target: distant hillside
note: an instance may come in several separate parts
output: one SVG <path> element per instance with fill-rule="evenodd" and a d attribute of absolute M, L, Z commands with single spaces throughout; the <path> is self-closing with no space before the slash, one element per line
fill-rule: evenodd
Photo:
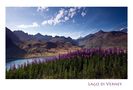
<path fill-rule="evenodd" d="M 20 31 L 15 31 L 13 32 L 21 41 L 34 40 L 34 39 L 33 35 L 29 35 L 29 34 L 19 30 Z"/>
<path fill-rule="evenodd" d="M 51 42 L 58 42 L 67 43 L 71 43 L 73 45 L 77 45 L 77 42 L 71 38 L 69 37 L 67 38 L 63 36 L 57 36 L 53 37 L 50 41 Z"/>
<path fill-rule="evenodd" d="M 34 35 L 31 35 L 22 31 L 18 30 L 20 31 L 15 31 L 13 32 L 20 40 L 24 42 L 28 40 L 29 41 L 40 41 L 51 42 L 55 43 L 58 42 L 62 42 L 66 43 L 64 42 L 70 43 L 74 45 L 78 44 L 76 42 L 76 41 L 69 37 L 67 38 L 63 36 L 56 36 L 54 37 L 46 35 L 41 35 L 43 34 L 38 33 Z"/>
<path fill-rule="evenodd" d="M 53 37 L 52 36 L 44 35 L 43 35 L 39 33 L 37 33 L 37 34 L 33 36 L 35 40 L 39 41 L 43 41 L 47 42 L 51 40 Z"/>
<path fill-rule="evenodd" d="M 105 48 L 112 47 L 125 47 L 126 49 L 127 45 L 127 33 L 121 31 L 117 31 L 105 32 L 101 30 L 99 31 L 94 34 L 90 34 L 83 38 L 79 39 L 78 38 L 79 46 L 81 46 L 85 48 L 90 48 L 101 47 Z"/>

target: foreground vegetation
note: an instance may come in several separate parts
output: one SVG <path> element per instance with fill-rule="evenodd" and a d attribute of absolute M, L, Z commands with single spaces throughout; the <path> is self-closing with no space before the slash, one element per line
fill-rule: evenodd
<path fill-rule="evenodd" d="M 103 49 L 97 48 L 99 49 L 84 49 L 72 52 L 67 53 L 69 54 L 60 55 L 50 60 L 45 61 L 35 60 L 31 63 L 29 63 L 19 66 L 19 68 L 16 68 L 16 66 L 11 67 L 10 70 L 6 70 L 6 78 L 9 79 L 126 79 L 127 77 L 127 51 L 123 49 L 119 48 L 115 48 Z"/>

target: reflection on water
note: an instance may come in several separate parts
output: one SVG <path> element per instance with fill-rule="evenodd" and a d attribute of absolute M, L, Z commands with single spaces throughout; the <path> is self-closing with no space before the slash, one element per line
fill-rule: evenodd
<path fill-rule="evenodd" d="M 29 63 L 29 64 L 36 60 L 37 61 L 44 61 L 45 62 L 47 60 L 51 60 L 56 57 L 46 57 L 44 58 L 37 58 L 23 59 L 18 59 L 8 62 L 6 62 L 6 69 L 8 70 L 15 65 L 17 69 L 19 67 L 17 66 L 21 66 L 20 65 Z"/>

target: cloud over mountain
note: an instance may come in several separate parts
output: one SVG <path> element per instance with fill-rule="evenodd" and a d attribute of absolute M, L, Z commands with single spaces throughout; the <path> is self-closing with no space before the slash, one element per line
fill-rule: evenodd
<path fill-rule="evenodd" d="M 41 26 L 36 22 L 34 22 L 31 24 L 26 25 L 26 24 L 19 25 L 16 27 L 24 29 L 25 28 L 33 28 Z"/>

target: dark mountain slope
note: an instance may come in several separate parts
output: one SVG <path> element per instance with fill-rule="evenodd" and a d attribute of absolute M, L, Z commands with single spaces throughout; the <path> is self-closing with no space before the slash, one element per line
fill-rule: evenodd
<path fill-rule="evenodd" d="M 17 36 L 14 35 L 12 31 L 10 31 L 7 27 L 6 29 L 6 60 L 8 61 L 10 59 L 19 58 L 17 57 L 22 57 L 26 52 L 20 48 L 19 49 L 18 43 L 19 41 L 20 42 Z M 21 43 L 19 43 L 19 44 L 20 44 Z"/>
<path fill-rule="evenodd" d="M 19 38 L 9 29 L 7 27 L 5 28 L 6 30 L 6 37 L 7 35 L 9 39 L 10 38 L 14 44 L 20 44 L 21 42 Z"/>

